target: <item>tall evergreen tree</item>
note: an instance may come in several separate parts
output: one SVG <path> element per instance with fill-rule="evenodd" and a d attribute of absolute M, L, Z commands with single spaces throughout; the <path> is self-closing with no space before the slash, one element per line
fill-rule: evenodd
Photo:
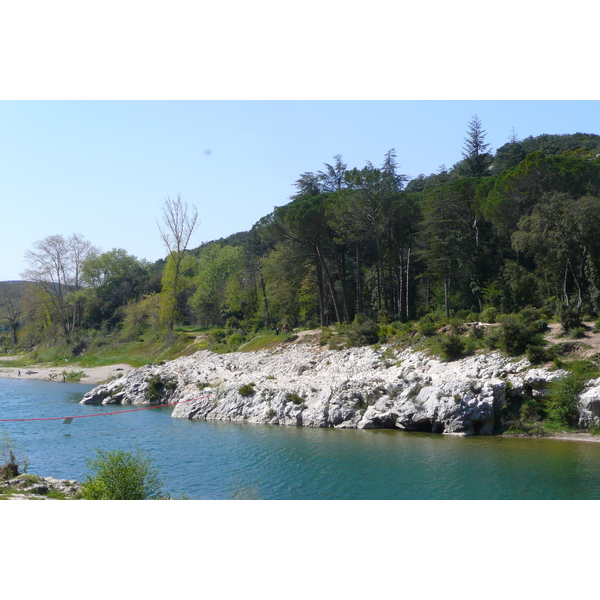
<path fill-rule="evenodd" d="M 491 156 L 488 151 L 489 145 L 485 141 L 485 132 L 477 115 L 474 115 L 469 124 L 462 154 L 464 158 L 464 175 L 475 177 L 480 177 L 484 176 L 491 161 Z"/>

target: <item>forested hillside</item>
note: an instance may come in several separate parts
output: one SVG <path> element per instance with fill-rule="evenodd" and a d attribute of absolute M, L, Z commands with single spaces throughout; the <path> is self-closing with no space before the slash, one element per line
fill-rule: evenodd
<path fill-rule="evenodd" d="M 102 253 L 80 236 L 54 234 L 36 243 L 26 258 L 31 268 L 22 276 L 31 283 L 0 286 L 0 318 L 3 325 L 2 347 L 30 349 L 39 344 L 61 341 L 75 346 L 83 340 L 114 332 L 126 340 L 162 335 L 181 325 L 229 327 L 241 333 L 265 328 L 326 325 L 352 321 L 359 315 L 384 323 L 419 319 L 430 313 L 487 318 L 532 307 L 579 322 L 583 316 L 597 317 L 600 306 L 600 138 L 595 134 L 545 135 L 518 140 L 515 135 L 494 153 L 490 151 L 481 122 L 474 116 L 465 137 L 461 162 L 409 180 L 402 172 L 393 148 L 377 163 L 349 167 L 338 154 L 319 171 L 301 173 L 295 183 L 295 194 L 247 230 L 193 249 L 186 247 L 195 226 L 195 215 L 179 197 L 170 207 L 179 221 L 166 222 L 162 232 L 168 252 L 165 260 L 152 264 L 128 254 L 123 248 Z"/>

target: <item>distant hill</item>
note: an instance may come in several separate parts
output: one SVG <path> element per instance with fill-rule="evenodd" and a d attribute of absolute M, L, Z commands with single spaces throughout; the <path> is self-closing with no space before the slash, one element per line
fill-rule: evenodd
<path fill-rule="evenodd" d="M 222 246 L 232 246 L 234 247 L 243 245 L 247 237 L 249 232 L 245 231 L 246 232 L 238 232 L 224 238 L 221 238 L 204 243 L 194 249 L 190 250 L 190 253 L 195 256 L 199 256 L 203 248 L 210 244 L 216 243 Z"/>
<path fill-rule="evenodd" d="M 21 292 L 23 291 L 29 282 L 21 280 L 13 280 L 9 281 L 0 281 L 0 291 L 11 289 Z"/>

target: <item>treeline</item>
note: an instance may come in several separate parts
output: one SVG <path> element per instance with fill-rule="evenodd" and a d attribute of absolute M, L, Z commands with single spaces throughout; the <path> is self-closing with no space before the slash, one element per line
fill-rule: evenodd
<path fill-rule="evenodd" d="M 6 328 L 2 344 L 29 347 L 49 339 L 77 340 L 83 333 L 118 331 L 125 340 L 168 331 L 179 325 L 230 327 L 247 331 L 288 325 L 314 326 L 353 321 L 359 315 L 385 322 L 414 320 L 430 313 L 476 317 L 542 307 L 554 314 L 570 314 L 574 322 L 600 312 L 600 136 L 588 134 L 546 135 L 519 140 L 514 136 L 494 154 L 489 151 L 481 123 L 475 116 L 469 124 L 461 161 L 448 170 L 443 165 L 436 174 L 409 179 L 400 172 L 396 152 L 390 149 L 378 167 L 371 163 L 361 168 L 349 168 L 338 155 L 320 171 L 300 174 L 291 200 L 257 222 L 251 230 L 189 250 L 184 242 L 195 227 L 195 217 L 181 201 L 171 206 L 187 229 L 171 230 L 167 218 L 161 235 L 171 241 L 166 259 L 150 265 L 118 249 L 102 253 L 80 237 L 52 236 L 38 243 L 28 254 L 29 271 L 23 275 L 33 284 L 18 289 L 20 315 L 8 311 L 11 286 L 0 288 L 0 310 Z"/>

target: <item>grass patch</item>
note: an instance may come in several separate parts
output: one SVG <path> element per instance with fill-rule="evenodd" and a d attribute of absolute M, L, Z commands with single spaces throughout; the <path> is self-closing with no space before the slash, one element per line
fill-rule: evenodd
<path fill-rule="evenodd" d="M 51 489 L 46 495 L 47 499 L 48 498 L 59 500 L 63 500 L 67 498 L 66 494 L 55 489 Z"/>
<path fill-rule="evenodd" d="M 237 351 L 244 352 L 248 352 L 262 350 L 277 347 L 287 339 L 284 335 L 278 335 L 271 333 L 259 333 L 251 339 L 239 346 Z"/>
<path fill-rule="evenodd" d="M 68 371 L 64 370 L 61 374 L 64 378 L 65 381 L 78 383 L 83 378 L 85 374 L 81 371 Z"/>
<path fill-rule="evenodd" d="M 292 392 L 288 393 L 286 393 L 285 397 L 286 401 L 292 402 L 293 404 L 298 405 L 305 403 L 305 399 L 297 394 Z"/>
<path fill-rule="evenodd" d="M 245 384 L 240 387 L 238 391 L 239 394 L 243 397 L 247 397 L 254 394 L 255 393 L 254 386 L 255 388 L 255 383 L 251 383 Z"/>

